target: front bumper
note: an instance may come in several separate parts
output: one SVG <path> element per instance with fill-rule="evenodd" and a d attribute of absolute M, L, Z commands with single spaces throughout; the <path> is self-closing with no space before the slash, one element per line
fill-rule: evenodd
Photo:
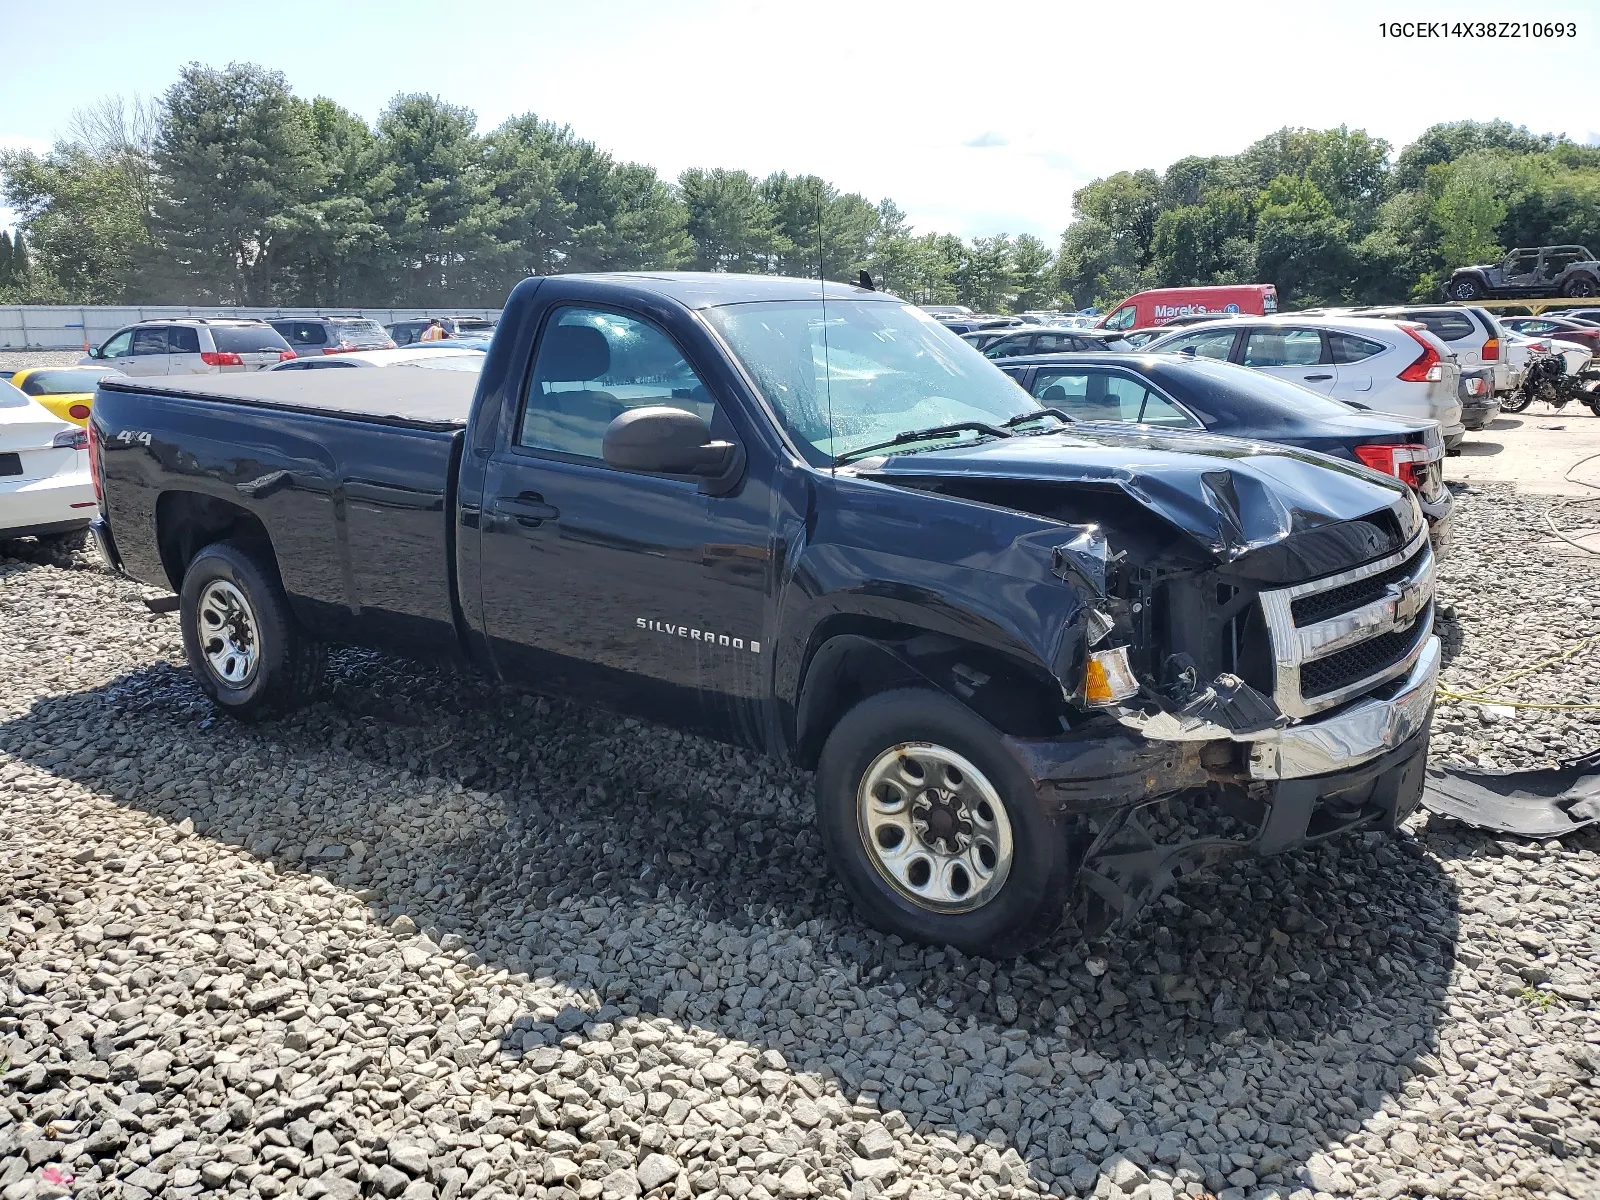
<path fill-rule="evenodd" d="M 1439 638 L 1430 635 L 1407 675 L 1386 685 L 1374 695 L 1361 699 L 1327 716 L 1248 737 L 1250 778 L 1264 780 L 1302 779 L 1355 769 L 1383 756 L 1428 729 L 1442 656 Z"/>
<path fill-rule="evenodd" d="M 1430 635 L 1407 675 L 1331 714 L 1253 736 L 1206 740 L 1162 740 L 1101 719 L 1054 739 L 1007 739 L 1008 747 L 1032 780 L 1042 803 L 1055 819 L 1089 832 L 1079 871 L 1085 900 L 1084 927 L 1095 934 L 1132 919 L 1178 879 L 1197 869 L 1236 859 L 1276 854 L 1358 831 L 1394 831 L 1420 804 L 1425 778 L 1429 728 L 1440 661 L 1440 642 Z M 1186 797 L 1192 808 L 1213 808 L 1245 821 L 1249 831 L 1242 836 L 1200 836 L 1165 842 L 1165 823 L 1146 820 L 1160 803 Z"/>

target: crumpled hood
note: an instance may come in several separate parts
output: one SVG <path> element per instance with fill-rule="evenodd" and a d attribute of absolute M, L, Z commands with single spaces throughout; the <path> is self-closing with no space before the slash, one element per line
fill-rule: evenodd
<path fill-rule="evenodd" d="M 1406 485 L 1357 465 L 1293 448 L 1204 434 L 1133 432 L 1126 428 L 1084 424 L 1060 433 L 1016 436 L 960 447 L 895 455 L 860 472 L 885 483 L 917 478 L 998 479 L 1117 488 L 1209 549 L 1221 561 L 1230 562 L 1257 549 L 1308 531 L 1389 511 L 1396 520 L 1403 540 L 1409 540 L 1420 526 L 1421 514 Z"/>

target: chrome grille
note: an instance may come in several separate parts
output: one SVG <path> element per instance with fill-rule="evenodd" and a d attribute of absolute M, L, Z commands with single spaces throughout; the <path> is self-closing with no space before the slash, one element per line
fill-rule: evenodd
<path fill-rule="evenodd" d="M 1281 711 L 1291 717 L 1306 717 L 1359 696 L 1408 670 L 1432 633 L 1434 560 L 1425 530 L 1405 550 L 1372 563 L 1313 582 L 1261 593 L 1260 599 L 1271 639 L 1274 662 L 1274 697 Z"/>

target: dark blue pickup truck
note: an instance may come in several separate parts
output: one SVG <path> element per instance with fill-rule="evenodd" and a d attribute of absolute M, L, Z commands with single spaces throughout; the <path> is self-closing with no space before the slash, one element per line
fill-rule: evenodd
<path fill-rule="evenodd" d="M 867 919 L 892 932 L 1000 957 L 1048 936 L 1076 897 L 1093 929 L 1130 917 L 1184 872 L 1237 855 L 1273 853 L 1353 830 L 1392 829 L 1418 802 L 1440 650 L 1432 631 L 1433 554 L 1416 498 L 1399 481 L 1313 453 L 1192 433 L 1077 423 L 1029 396 L 982 356 L 912 306 L 864 286 L 730 275 L 642 274 L 532 278 L 513 291 L 480 375 L 411 369 L 103 380 L 93 408 L 91 458 L 102 507 L 93 528 L 108 562 L 140 581 L 174 591 L 193 675 L 219 708 L 243 720 L 268 719 L 314 699 L 328 642 L 468 665 L 511 683 L 636 714 L 815 767 L 818 823 L 843 883 Z"/>

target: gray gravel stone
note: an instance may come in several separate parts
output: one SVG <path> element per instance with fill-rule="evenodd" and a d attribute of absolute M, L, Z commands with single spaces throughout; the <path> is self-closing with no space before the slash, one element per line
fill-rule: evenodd
<path fill-rule="evenodd" d="M 0 1197 L 47 1200 L 41 1169 L 68 1165 L 80 1200 L 318 1200 L 509 1200 L 513 1197 L 685 1196 L 1035 1197 L 1317 1199 L 1348 1196 L 1583 1197 L 1596 1194 L 1600 842 L 1592 832 L 1549 845 L 1489 837 L 1439 819 L 1414 817 L 1398 840 L 1376 834 L 1189 876 L 1123 935 L 1089 943 L 1071 930 L 1027 959 L 994 963 L 894 942 L 861 927 L 829 878 L 808 810 L 808 776 L 710 743 L 355 651 L 335 654 L 327 698 L 281 722 L 242 728 L 212 714 L 182 668 L 175 618 L 143 609 L 144 590 L 76 558 L 60 563 L 0 558 L 0 1118 Z M 1453 687 L 1490 680 L 1597 631 L 1593 564 L 1550 553 L 1529 536 L 1543 503 L 1481 492 L 1460 498 L 1456 552 L 1441 567 L 1441 621 Z M 1441 705 L 1434 754 L 1519 767 L 1600 747 L 1595 714 Z M 1600 655 L 1581 655 L 1517 684 L 1526 696 L 1600 698 Z M 1193 807 L 1170 819 L 1199 833 L 1210 814 Z"/>

